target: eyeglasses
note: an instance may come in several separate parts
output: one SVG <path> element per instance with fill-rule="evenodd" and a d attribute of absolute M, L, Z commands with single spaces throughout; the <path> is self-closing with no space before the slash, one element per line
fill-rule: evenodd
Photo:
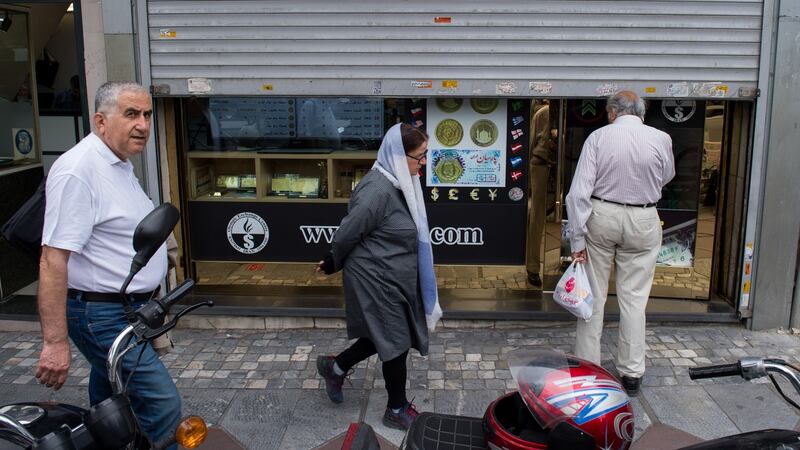
<path fill-rule="evenodd" d="M 413 156 L 409 154 L 406 154 L 406 156 L 417 161 L 419 163 L 420 163 L 427 158 L 427 153 L 423 153 L 421 156 L 417 157 Z"/>

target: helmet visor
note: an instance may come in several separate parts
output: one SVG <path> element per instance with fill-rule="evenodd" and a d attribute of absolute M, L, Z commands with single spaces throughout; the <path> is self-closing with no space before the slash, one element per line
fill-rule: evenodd
<path fill-rule="evenodd" d="M 618 382 L 604 370 L 574 357 L 555 350 L 520 350 L 509 353 L 508 358 L 510 372 L 517 383 L 520 395 L 533 416 L 542 427 L 551 428 L 558 422 L 569 420 L 580 425 L 628 404 L 629 398 Z"/>

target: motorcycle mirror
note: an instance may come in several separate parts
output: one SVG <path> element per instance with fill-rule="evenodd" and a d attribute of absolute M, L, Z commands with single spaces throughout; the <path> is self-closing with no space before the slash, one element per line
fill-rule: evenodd
<path fill-rule="evenodd" d="M 133 246 L 136 253 L 133 260 L 131 269 L 137 271 L 146 265 L 150 259 L 165 241 L 179 220 L 180 214 L 177 209 L 171 203 L 163 203 L 157 207 L 141 220 L 134 231 L 133 240 Z"/>

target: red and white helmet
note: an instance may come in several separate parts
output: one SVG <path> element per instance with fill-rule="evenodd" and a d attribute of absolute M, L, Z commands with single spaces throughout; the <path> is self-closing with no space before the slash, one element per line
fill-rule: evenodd
<path fill-rule="evenodd" d="M 599 450 L 627 450 L 633 438 L 634 419 L 629 397 L 617 379 L 600 366 L 576 357 L 552 350 L 523 350 L 508 354 L 509 367 L 519 386 L 519 395 L 547 436 L 548 448 L 593 448 Z M 560 441 L 568 441 L 568 446 L 562 447 L 565 443 Z"/>

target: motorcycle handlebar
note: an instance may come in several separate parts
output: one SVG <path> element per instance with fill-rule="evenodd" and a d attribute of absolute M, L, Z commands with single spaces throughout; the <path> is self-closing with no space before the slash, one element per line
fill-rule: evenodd
<path fill-rule="evenodd" d="M 169 293 L 164 297 L 159 299 L 153 299 L 138 310 L 136 314 L 141 321 L 150 329 L 156 329 L 162 326 L 165 317 L 173 306 L 190 292 L 195 283 L 192 279 L 187 279 Z"/>
<path fill-rule="evenodd" d="M 691 380 L 731 376 L 742 376 L 742 369 L 741 365 L 738 361 L 737 363 L 726 364 L 689 368 L 688 372 Z"/>

